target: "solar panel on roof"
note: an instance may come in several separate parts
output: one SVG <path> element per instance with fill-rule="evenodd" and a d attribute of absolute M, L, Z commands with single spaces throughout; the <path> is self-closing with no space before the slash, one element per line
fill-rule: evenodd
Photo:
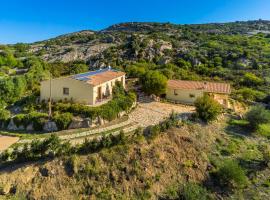
<path fill-rule="evenodd" d="M 79 77 L 81 78 L 77 78 L 77 80 L 86 81 L 91 80 L 87 77 Z"/>
<path fill-rule="evenodd" d="M 118 71 L 113 69 L 107 68 L 103 68 L 105 69 L 102 69 L 94 71 L 87 72 L 82 74 L 78 74 L 71 77 L 77 80 L 83 81 L 87 81 L 91 79 L 89 78 L 94 75 L 102 73 L 110 70 L 111 71 Z"/>

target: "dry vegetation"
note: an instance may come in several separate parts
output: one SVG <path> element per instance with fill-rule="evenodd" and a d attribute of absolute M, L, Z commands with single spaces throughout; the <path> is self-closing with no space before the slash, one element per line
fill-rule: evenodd
<path fill-rule="evenodd" d="M 219 120 L 208 125 L 199 123 L 185 122 L 181 127 L 169 129 L 166 133 L 162 133 L 151 139 L 144 137 L 140 134 L 131 141 L 127 141 L 110 148 L 104 149 L 97 153 L 81 155 L 72 155 L 50 160 L 18 165 L 0 171 L 0 192 L 7 194 L 0 197 L 4 199 L 51 199 L 165 199 L 177 199 L 181 186 L 194 182 L 204 186 L 207 190 L 210 199 L 268 199 L 270 183 L 269 179 L 270 169 L 264 163 L 263 155 L 260 149 L 261 144 L 267 142 L 265 138 L 257 136 L 247 135 L 244 130 L 231 129 L 227 122 L 228 117 L 222 116 Z M 227 188 L 217 184 L 217 177 L 213 176 L 225 160 L 233 160 L 238 162 L 247 177 L 247 182 L 244 187 Z"/>
<path fill-rule="evenodd" d="M 105 149 L 98 153 L 82 156 L 73 156 L 69 158 L 65 158 L 57 159 L 52 161 L 35 163 L 24 166 L 15 166 L 10 170 L 1 170 L 0 181 L 2 186 L 6 185 L 9 190 L 16 187 L 16 194 L 26 194 L 27 198 L 32 199 L 75 199 L 75 197 L 80 197 L 96 199 L 139 199 L 150 198 L 155 199 L 159 196 L 172 184 L 188 180 L 193 181 L 200 182 L 206 179 L 206 173 L 208 162 L 207 155 L 213 142 L 214 142 L 220 128 L 218 124 L 214 124 L 203 128 L 199 125 L 185 125 L 180 128 L 174 128 L 152 140 L 148 141 L 141 136 L 132 144 L 119 145 L 110 149 Z"/>

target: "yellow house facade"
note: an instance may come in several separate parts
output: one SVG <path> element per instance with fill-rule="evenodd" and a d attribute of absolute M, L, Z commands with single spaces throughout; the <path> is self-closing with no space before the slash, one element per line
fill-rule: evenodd
<path fill-rule="evenodd" d="M 40 101 L 48 101 L 51 96 L 52 101 L 56 102 L 61 100 L 64 101 L 71 101 L 75 102 L 89 105 L 93 105 L 98 104 L 112 97 L 112 90 L 116 82 L 120 82 L 125 88 L 125 73 L 123 72 L 114 70 L 109 68 L 88 72 L 67 77 L 62 77 L 54 79 L 41 82 L 40 95 Z"/>
<path fill-rule="evenodd" d="M 229 95 L 231 91 L 230 86 L 230 84 L 224 83 L 211 82 L 195 81 L 172 80 L 171 80 L 169 80 L 167 84 L 166 94 L 166 98 L 171 101 L 177 102 L 179 103 L 188 104 L 192 105 L 198 97 L 202 97 L 205 93 L 211 96 L 222 105 L 227 108 L 229 107 Z"/>

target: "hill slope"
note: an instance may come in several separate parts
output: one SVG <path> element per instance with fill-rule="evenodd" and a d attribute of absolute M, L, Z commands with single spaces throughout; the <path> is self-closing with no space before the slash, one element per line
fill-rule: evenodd
<path fill-rule="evenodd" d="M 248 44 L 234 43 L 235 39 L 247 41 L 250 36 L 259 32 L 270 33 L 270 21 L 257 20 L 259 21 L 238 22 L 230 23 L 218 23 L 194 25 L 180 25 L 156 23 L 123 23 L 114 25 L 98 32 L 90 31 L 83 31 L 60 36 L 49 40 L 35 43 L 31 45 L 30 51 L 48 61 L 58 61 L 68 62 L 80 59 L 89 62 L 94 67 L 98 67 L 109 63 L 113 65 L 121 63 L 128 60 L 138 60 L 142 59 L 150 61 L 154 61 L 167 62 L 175 59 L 175 56 L 182 57 L 189 52 L 198 51 L 198 49 L 206 46 L 208 42 L 216 42 L 220 41 L 221 43 L 216 45 L 230 45 L 243 47 Z M 199 57 L 192 62 L 204 62 Z M 225 49 L 227 54 L 230 53 L 229 49 Z"/>
<path fill-rule="evenodd" d="M 188 178 L 191 181 L 201 182 L 207 179 L 207 156 L 216 137 L 218 137 L 220 125 L 214 124 L 201 131 L 200 125 L 191 127 L 187 126 L 177 129 L 173 129 L 159 136 L 153 140 L 147 141 L 141 137 L 132 143 L 128 143 L 124 145 L 118 145 L 109 149 L 105 149 L 98 153 L 86 155 L 82 155 L 67 157 L 46 162 L 39 162 L 22 166 L 16 166 L 8 171 L 2 170 L 0 173 L 0 185 L 7 191 L 11 191 L 15 190 L 18 197 L 21 193 L 29 199 L 90 199 L 130 199 L 156 199 L 164 193 L 167 189 L 176 183 L 183 182 Z M 198 141 L 196 137 L 202 138 Z"/>
<path fill-rule="evenodd" d="M 222 118 L 217 122 L 207 125 L 189 123 L 177 128 L 173 128 L 151 139 L 138 136 L 133 140 L 95 153 L 84 155 L 73 155 L 46 161 L 15 165 L 9 168 L 0 170 L 0 199 L 68 199 L 98 199 L 102 200 L 117 199 L 179 199 L 181 187 L 186 184 L 195 182 L 207 188 L 207 193 L 214 199 L 269 199 L 269 180 L 270 168 L 264 165 L 262 155 L 259 148 L 264 139 L 259 137 L 240 136 L 236 130 L 227 130 L 226 118 Z M 245 170 L 249 181 L 246 187 L 232 190 L 223 185 L 219 185 L 214 174 L 220 164 L 229 159 L 237 160 Z M 197 190 L 190 190 L 197 193 Z"/>

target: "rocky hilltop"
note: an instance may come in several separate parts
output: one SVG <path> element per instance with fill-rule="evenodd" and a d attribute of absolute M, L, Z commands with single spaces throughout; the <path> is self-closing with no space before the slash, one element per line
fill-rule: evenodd
<path fill-rule="evenodd" d="M 246 37 L 259 33 L 270 34 L 270 21 L 258 20 L 255 21 L 224 23 L 198 24 L 194 25 L 178 25 L 167 23 L 140 23 L 136 22 L 116 24 L 100 31 L 96 31 L 86 30 L 64 35 L 51 39 L 30 44 L 29 52 L 41 57 L 47 61 L 52 62 L 58 61 L 69 62 L 76 60 L 84 60 L 94 67 L 99 67 L 105 64 L 111 63 L 112 65 L 121 63 L 127 60 L 139 60 L 158 61 L 161 63 L 165 63 L 169 62 L 176 57 L 182 57 L 182 55 L 201 47 L 206 41 L 203 37 L 224 36 L 240 35 Z"/>

